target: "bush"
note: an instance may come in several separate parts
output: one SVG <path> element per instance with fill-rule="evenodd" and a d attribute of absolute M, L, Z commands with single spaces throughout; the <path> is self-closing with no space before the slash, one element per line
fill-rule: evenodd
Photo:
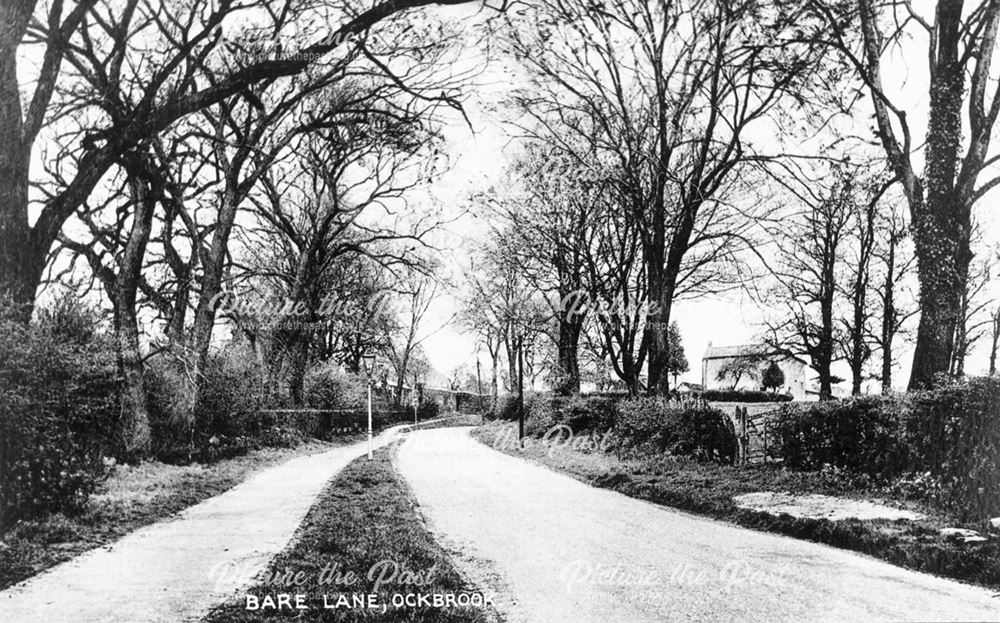
<path fill-rule="evenodd" d="M 496 403 L 492 405 L 487 414 L 487 418 L 492 420 L 515 421 L 519 418 L 517 396 L 509 395 L 498 397 Z M 530 399 L 526 395 L 526 402 Z"/>
<path fill-rule="evenodd" d="M 531 435 L 542 436 L 554 426 L 563 425 L 568 427 L 576 434 L 591 432 L 605 432 L 614 426 L 616 400 L 610 398 L 575 395 L 567 396 L 537 395 L 526 403 L 526 432 Z"/>
<path fill-rule="evenodd" d="M 260 409 L 264 407 L 263 392 L 263 374 L 247 347 L 239 345 L 232 346 L 210 353 L 203 371 L 201 394 L 192 414 L 191 407 L 193 388 L 183 361 L 165 356 L 154 357 L 147 363 L 145 379 L 150 411 L 150 422 L 154 456 L 165 461 L 213 460 L 235 456 L 266 444 L 267 439 L 277 438 L 267 429 L 275 423 L 262 416 Z"/>
<path fill-rule="evenodd" d="M 927 471 L 933 480 L 936 500 L 965 519 L 979 520 L 1000 515 L 1000 378 L 973 378 L 966 381 L 945 383 L 938 390 L 911 393 L 906 421 L 906 430 L 915 459 L 914 466 L 918 471 Z"/>
<path fill-rule="evenodd" d="M 788 402 L 793 400 L 792 396 L 788 394 L 782 394 L 756 390 L 706 390 L 700 394 L 700 398 L 707 401 L 716 402 L 744 402 L 748 403 L 771 402 Z"/>
<path fill-rule="evenodd" d="M 343 371 L 340 366 L 332 363 L 326 363 L 308 370 L 304 383 L 304 395 L 306 403 L 314 408 L 323 409 L 357 409 L 365 406 L 367 397 L 367 382 L 362 376 Z"/>
<path fill-rule="evenodd" d="M 656 397 L 636 397 L 620 401 L 617 405 L 615 435 L 623 449 L 633 449 L 641 451 L 690 456 L 698 460 L 732 464 L 736 458 L 737 441 L 733 424 L 730 418 L 720 410 L 712 408 L 702 401 L 677 402 Z"/>
<path fill-rule="evenodd" d="M 87 328 L 88 318 L 86 310 L 74 317 L 72 309 L 61 307 L 55 315 L 40 309 L 41 322 L 27 326 L 0 317 L 0 523 L 4 524 L 50 512 L 76 512 L 105 475 L 104 457 L 116 442 L 117 402 L 119 387 L 114 352 L 110 341 L 97 334 L 96 327 Z"/>
<path fill-rule="evenodd" d="M 436 400 L 430 399 L 426 399 L 420 403 L 417 409 L 417 416 L 420 421 L 425 421 L 437 418 L 440 412 L 440 405 Z"/>
<path fill-rule="evenodd" d="M 895 477 L 911 467 L 911 457 L 903 433 L 902 411 L 897 401 L 880 397 L 862 397 L 843 401 L 826 401 L 803 405 L 790 405 L 782 407 L 771 426 L 769 444 L 775 457 L 783 458 L 786 466 L 794 469 L 817 470 L 829 465 L 882 479 Z"/>

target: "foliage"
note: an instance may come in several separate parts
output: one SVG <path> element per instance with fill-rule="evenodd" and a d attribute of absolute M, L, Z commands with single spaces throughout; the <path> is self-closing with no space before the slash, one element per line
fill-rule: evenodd
<path fill-rule="evenodd" d="M 492 405 L 487 414 L 487 418 L 493 420 L 498 420 L 515 421 L 519 418 L 518 407 L 518 398 L 514 395 L 504 395 L 497 398 L 496 403 Z"/>
<path fill-rule="evenodd" d="M 41 311 L 42 322 L 26 326 L 7 319 L 0 319 L 0 524 L 57 511 L 76 512 L 105 475 L 104 456 L 113 451 L 116 440 L 118 381 L 114 352 L 110 342 L 87 325 L 88 318 L 62 306 L 54 311 Z"/>
<path fill-rule="evenodd" d="M 215 460 L 234 456 L 258 447 L 287 447 L 296 444 L 301 434 L 279 428 L 262 418 L 259 411 L 269 405 L 263 392 L 264 374 L 247 345 L 230 345 L 209 355 L 202 372 L 200 400 L 194 407 L 193 418 L 189 414 L 192 400 L 193 382 L 185 362 L 165 354 L 151 358 L 147 363 L 146 387 L 149 398 L 150 420 L 154 456 L 165 461 Z"/>
<path fill-rule="evenodd" d="M 526 433 L 536 436 L 542 436 L 553 427 L 561 425 L 569 427 L 575 435 L 588 432 L 606 432 L 615 425 L 615 399 L 577 395 L 566 397 L 561 396 L 539 395 L 526 402 Z"/>
<path fill-rule="evenodd" d="M 306 374 L 304 391 L 306 404 L 314 408 L 323 409 L 351 409 L 364 407 L 366 400 L 366 381 L 361 375 L 345 372 L 338 364 L 328 362 L 312 368 Z"/>
<path fill-rule="evenodd" d="M 782 457 L 786 466 L 795 469 L 818 470 L 828 465 L 883 479 L 894 478 L 911 467 L 911 455 L 904 436 L 902 413 L 897 402 L 881 397 L 863 397 L 845 401 L 823 401 L 805 405 L 789 405 L 782 407 L 770 431 L 771 439 L 769 444 L 775 457 Z"/>
<path fill-rule="evenodd" d="M 417 418 L 421 421 L 427 421 L 438 417 L 440 412 L 440 405 L 436 400 L 430 399 L 426 399 L 420 403 L 417 409 Z"/>
<path fill-rule="evenodd" d="M 782 457 L 786 466 L 796 469 L 816 470 L 831 465 L 883 480 L 892 480 L 897 490 L 910 497 L 918 497 L 937 504 L 963 519 L 980 520 L 1000 514 L 1000 378 L 974 378 L 960 382 L 941 381 L 938 389 L 913 393 L 902 399 L 866 397 L 839 402 L 821 402 L 808 405 L 789 405 L 782 409 L 772 430 L 770 443 L 774 457 Z"/>
<path fill-rule="evenodd" d="M 714 402 L 744 402 L 749 403 L 772 402 L 785 402 L 792 401 L 793 397 L 788 394 L 780 394 L 769 392 L 750 390 L 707 390 L 699 394 L 701 398 L 707 401 Z"/>
<path fill-rule="evenodd" d="M 675 321 L 670 323 L 667 337 L 669 346 L 667 360 L 665 367 L 666 371 L 673 375 L 677 375 L 689 371 L 689 364 L 685 354 L 679 329 Z"/>
<path fill-rule="evenodd" d="M 735 461 L 737 442 L 733 423 L 726 414 L 702 401 L 673 401 L 655 397 L 639 397 L 623 400 L 617 404 L 617 420 L 614 431 L 623 449 L 633 449 L 693 457 L 698 460 L 731 464 Z"/>
<path fill-rule="evenodd" d="M 962 382 L 941 382 L 938 389 L 915 393 L 910 396 L 906 427 L 917 471 L 925 471 L 937 481 L 939 502 L 965 518 L 982 519 L 1000 515 L 1000 378 L 971 378 Z"/>
<path fill-rule="evenodd" d="M 732 358 L 727 361 L 721 366 L 716 375 L 716 380 L 721 381 L 730 380 L 732 384 L 732 388 L 734 391 L 742 378 L 746 377 L 757 381 L 761 372 L 762 356 L 751 353 L 747 353 L 740 356 Z"/>
<path fill-rule="evenodd" d="M 763 371 L 761 382 L 764 389 L 774 391 L 783 386 L 785 382 L 785 377 L 784 373 L 776 362 L 772 361 Z"/>

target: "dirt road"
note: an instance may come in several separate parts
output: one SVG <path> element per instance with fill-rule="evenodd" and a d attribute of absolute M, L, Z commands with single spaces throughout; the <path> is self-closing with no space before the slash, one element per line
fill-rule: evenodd
<path fill-rule="evenodd" d="M 720 621 L 1000 621 L 1000 599 L 981 589 L 895 567 L 863 556 L 817 544 L 754 531 L 660 507 L 586 485 L 568 477 L 490 449 L 469 437 L 467 429 L 452 428 L 415 432 L 399 447 L 397 466 L 411 486 L 432 528 L 458 556 L 459 566 L 474 579 L 498 589 L 499 607 L 511 621 L 566 622 Z"/>
<path fill-rule="evenodd" d="M 350 461 L 367 451 L 367 443 L 363 442 L 292 460 L 268 469 L 224 493 L 185 510 L 175 518 L 138 530 L 106 548 L 93 550 L 0 593 L 0 621 L 23 623 L 127 623 L 195 621 L 247 584 L 287 544 L 323 486 Z M 400 434 L 397 426 L 376 438 L 377 447 L 390 442 Z"/>

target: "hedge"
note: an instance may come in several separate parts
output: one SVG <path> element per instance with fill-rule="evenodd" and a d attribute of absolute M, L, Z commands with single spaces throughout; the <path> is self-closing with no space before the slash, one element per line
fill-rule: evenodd
<path fill-rule="evenodd" d="M 756 390 L 705 390 L 699 394 L 700 398 L 712 402 L 744 402 L 749 403 L 772 402 L 789 402 L 793 400 L 793 396 L 789 394 L 782 394 Z"/>

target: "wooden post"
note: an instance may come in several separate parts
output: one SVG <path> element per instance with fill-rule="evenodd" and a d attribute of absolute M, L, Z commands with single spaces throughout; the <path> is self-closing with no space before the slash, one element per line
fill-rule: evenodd
<path fill-rule="evenodd" d="M 523 337 L 519 337 L 517 343 L 517 361 L 518 367 L 517 378 L 518 388 L 519 434 L 519 441 L 523 439 L 524 435 L 525 422 L 524 405 L 523 365 Z"/>

